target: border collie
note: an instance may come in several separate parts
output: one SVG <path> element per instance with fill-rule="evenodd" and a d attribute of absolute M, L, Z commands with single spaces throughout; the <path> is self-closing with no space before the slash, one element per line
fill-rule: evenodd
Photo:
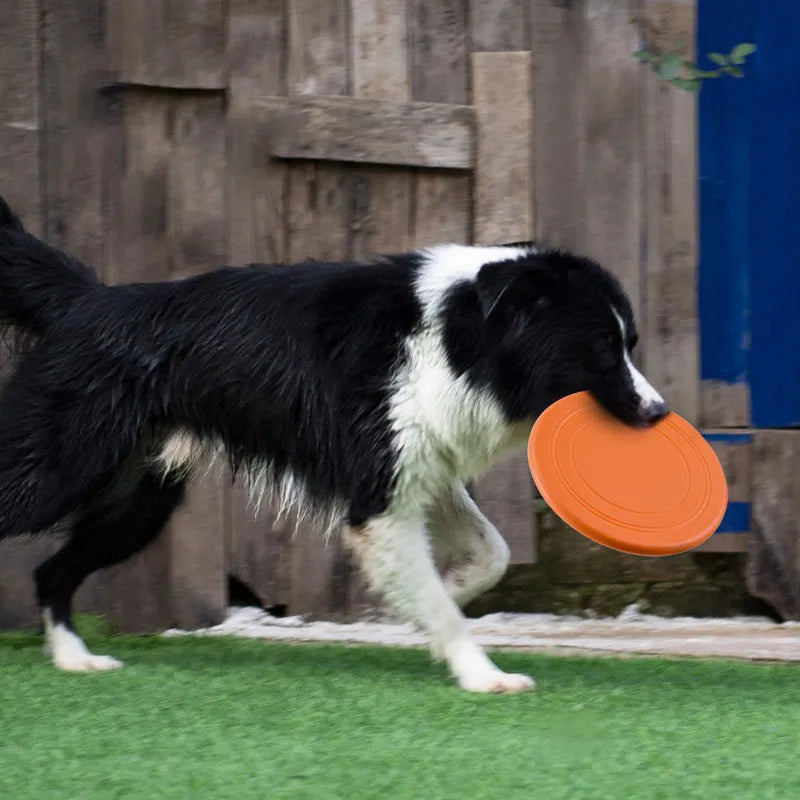
<path fill-rule="evenodd" d="M 534 686 L 531 677 L 501 672 L 470 637 L 460 607 L 496 583 L 508 565 L 508 546 L 471 499 L 464 482 L 482 473 L 504 450 L 524 442 L 537 415 L 556 399 L 587 389 L 613 414 L 631 425 L 649 425 L 667 413 L 663 400 L 629 358 L 637 337 L 630 304 L 616 278 L 591 260 L 527 243 L 490 247 L 446 245 L 368 263 L 313 263 L 222 268 L 182 280 L 148 284 L 104 286 L 87 266 L 29 235 L 8 205 L 0 199 L 0 316 L 22 343 L 0 396 L 0 537 L 36 533 L 66 523 L 70 534 L 63 547 L 34 571 L 47 645 L 56 667 L 88 672 L 122 666 L 114 657 L 91 654 L 71 625 L 71 598 L 82 581 L 95 570 L 126 559 L 155 538 L 180 502 L 189 476 L 219 454 L 247 476 L 254 497 L 310 515 L 331 532 L 341 532 L 372 586 L 394 611 L 429 635 L 434 655 L 444 659 L 462 688 L 477 692 L 516 692 Z M 446 555 L 443 575 L 435 567 L 434 555 Z"/>

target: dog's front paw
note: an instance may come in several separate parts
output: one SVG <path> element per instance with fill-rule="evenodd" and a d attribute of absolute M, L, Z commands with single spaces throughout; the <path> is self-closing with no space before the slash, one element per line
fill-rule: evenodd
<path fill-rule="evenodd" d="M 124 663 L 108 655 L 98 655 L 90 653 L 83 654 L 69 654 L 69 656 L 59 658 L 59 657 L 54 658 L 54 665 L 61 670 L 73 672 L 87 672 L 104 671 L 121 668 Z"/>
<path fill-rule="evenodd" d="M 521 674 L 506 673 L 499 670 L 491 670 L 480 674 L 462 677 L 459 681 L 460 686 L 465 690 L 478 693 L 517 693 L 535 688 L 535 682 L 531 677 Z"/>

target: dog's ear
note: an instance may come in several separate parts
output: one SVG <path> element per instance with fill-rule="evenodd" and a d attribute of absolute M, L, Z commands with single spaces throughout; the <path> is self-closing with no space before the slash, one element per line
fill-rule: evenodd
<path fill-rule="evenodd" d="M 511 309 L 542 310 L 551 304 L 552 285 L 544 271 L 521 266 L 517 261 L 505 261 L 486 264 L 479 271 L 477 277 L 477 291 L 481 309 L 484 319 L 488 319 L 502 309 Z"/>

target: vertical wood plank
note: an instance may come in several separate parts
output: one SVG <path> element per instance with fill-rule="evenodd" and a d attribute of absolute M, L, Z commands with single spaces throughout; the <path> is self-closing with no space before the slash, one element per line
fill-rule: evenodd
<path fill-rule="evenodd" d="M 515 51 L 528 50 L 530 43 L 530 25 L 528 17 L 530 4 L 525 0 L 470 0 L 470 21 L 472 36 L 471 50 L 475 52 L 488 51 Z"/>
<path fill-rule="evenodd" d="M 753 483 L 752 490 L 752 527 L 748 545 L 746 574 L 748 589 L 752 594 L 769 603 L 787 620 L 800 620 L 800 520 L 797 513 L 797 499 L 800 495 L 800 431 L 787 430 L 755 431 L 752 458 Z"/>
<path fill-rule="evenodd" d="M 266 130 L 275 100 L 258 99 L 263 95 L 275 97 L 286 93 L 286 13 L 284 0 L 232 0 L 229 7 L 228 37 L 229 89 L 227 158 L 228 178 L 228 247 L 231 263 L 280 262 L 287 258 L 286 224 L 288 183 L 288 166 L 270 158 Z M 289 601 L 291 545 L 291 530 L 285 521 L 278 521 L 269 509 L 262 509 L 256 518 L 242 478 L 237 478 L 231 493 L 228 552 L 228 571 L 253 591 L 264 605 L 286 605 Z"/>
<path fill-rule="evenodd" d="M 224 33 L 225 0 L 136 0 L 108 0 L 108 14 L 107 27 L 117 40 L 110 52 L 111 60 L 115 68 L 116 80 L 125 83 L 176 88 L 195 88 L 222 89 L 226 84 Z"/>
<path fill-rule="evenodd" d="M 533 234 L 532 149 L 532 61 L 530 52 L 479 52 L 472 55 L 473 100 L 477 116 L 477 145 L 474 190 L 474 237 L 477 244 L 484 244 L 531 239 Z M 474 490 L 477 502 L 502 533 L 510 547 L 512 563 L 532 563 L 535 559 L 536 521 L 534 511 L 534 490 L 524 452 L 516 452 L 505 457 L 477 482 Z"/>
<path fill-rule="evenodd" d="M 379 100 L 405 102 L 411 98 L 406 10 L 405 0 L 351 0 L 351 33 L 352 83 L 354 96 Z M 413 186 L 413 173 L 407 169 L 372 166 L 349 168 L 350 220 L 349 256 L 356 260 L 364 260 L 386 252 L 402 252 L 410 248 L 411 205 Z M 362 616 L 381 602 L 370 592 L 357 566 L 346 552 L 346 615 L 351 618 Z"/>
<path fill-rule="evenodd" d="M 405 4 L 402 0 L 351 0 L 351 46 L 354 95 L 379 100 L 408 101 L 410 94 Z M 349 257 L 362 260 L 383 252 L 402 252 L 409 248 L 412 180 L 411 171 L 399 168 L 366 167 L 350 169 L 351 193 Z"/>
<path fill-rule="evenodd" d="M 169 112 L 170 153 L 167 191 L 168 227 L 167 232 L 171 278 L 185 277 L 225 263 L 227 255 L 225 221 L 225 114 L 222 95 L 183 94 L 172 97 Z M 187 489 L 186 498 L 168 525 L 169 559 L 169 602 L 172 624 L 186 628 L 215 624 L 224 619 L 227 602 L 226 534 L 228 482 L 214 470 L 207 475 L 195 477 Z"/>
<path fill-rule="evenodd" d="M 643 362 L 648 379 L 657 386 L 673 409 L 696 425 L 700 420 L 699 339 L 697 297 L 697 274 L 698 252 L 697 217 L 696 98 L 667 84 L 650 70 L 642 70 L 644 112 L 643 159 L 646 170 L 643 205 L 645 212 L 645 294 L 642 323 Z M 666 3 L 661 0 L 645 0 L 641 23 L 647 45 L 670 50 L 679 42 L 684 42 L 684 55 L 691 58 L 695 48 L 695 4 L 690 0 Z"/>
<path fill-rule="evenodd" d="M 0 67 L 0 191 L 31 232 L 42 235 L 42 204 L 39 157 L 41 126 L 39 111 L 40 76 L 39 71 L 40 49 L 38 0 L 4 3 L 3 24 L 0 28 L 0 51 L 3 55 Z M 54 550 L 56 544 L 47 537 L 32 539 L 26 537 L 0 541 L 0 627 L 22 627 L 37 624 L 38 617 L 31 571 Z M 0 374 L 7 368 L 5 352 L 0 351 Z"/>
<path fill-rule="evenodd" d="M 349 37 L 347 28 L 348 4 L 343 0 L 295 0 L 288 8 L 288 51 L 287 86 L 290 94 L 318 94 L 345 95 L 349 91 L 348 56 Z M 290 167 L 288 206 L 288 257 L 291 262 L 308 258 L 343 259 L 347 253 L 348 201 L 346 172 L 337 165 L 308 162 Z M 336 536 L 325 544 L 321 530 L 302 527 L 291 538 L 289 613 L 329 617 L 339 615 L 345 607 L 345 587 L 346 557 L 340 541 Z"/>
<path fill-rule="evenodd" d="M 627 290 L 637 319 L 641 311 L 641 241 L 643 221 L 641 206 L 643 179 L 640 136 L 641 94 L 642 73 L 639 63 L 630 56 L 639 46 L 639 37 L 635 22 L 637 8 L 635 0 L 586 0 L 586 92 L 591 101 L 586 104 L 586 217 L 586 247 L 588 253 L 617 275 Z"/>
<path fill-rule="evenodd" d="M 48 242 L 73 254 L 98 269 L 102 266 L 104 254 L 102 204 L 102 164 L 106 106 L 107 100 L 97 91 L 106 82 L 105 53 L 102 0 L 78 0 L 72 3 L 60 3 L 53 0 L 42 0 L 43 38 L 43 97 L 44 131 L 42 165 L 45 181 L 45 235 Z"/>
<path fill-rule="evenodd" d="M 170 276 L 169 251 L 167 237 L 167 193 L 170 152 L 169 98 L 162 94 L 155 95 L 138 91 L 110 97 L 112 112 L 106 145 L 103 150 L 105 179 L 104 196 L 106 229 L 104 280 L 110 283 L 162 280 Z M 170 538 L 165 532 L 146 548 L 121 564 L 100 571 L 90 576 L 77 593 L 75 605 L 78 610 L 106 614 L 118 629 L 130 632 L 149 632 L 171 626 L 170 597 Z"/>
<path fill-rule="evenodd" d="M 585 168 L 585 111 L 587 100 L 585 76 L 586 42 L 584 22 L 585 0 L 575 0 L 569 3 L 555 3 L 550 0 L 532 0 L 530 9 L 531 19 L 531 45 L 534 65 L 533 86 L 536 116 L 534 130 L 534 199 L 536 222 L 536 239 L 545 245 L 562 247 L 580 252 L 586 248 Z"/>
<path fill-rule="evenodd" d="M 469 102 L 469 71 L 467 47 L 468 35 L 468 12 L 466 0 L 412 0 L 409 4 L 409 53 L 413 100 L 447 103 L 465 104 Z M 470 237 L 471 207 L 471 176 L 448 174 L 434 170 L 416 171 L 415 180 L 412 246 L 419 247 L 445 242 L 466 243 Z"/>
<path fill-rule="evenodd" d="M 477 52 L 472 55 L 473 100 L 477 117 L 477 143 L 474 197 L 474 239 L 477 244 L 494 244 L 505 241 L 521 241 L 532 238 L 534 225 L 532 202 L 532 132 L 533 120 L 532 97 L 532 61 L 530 51 L 516 52 Z"/>

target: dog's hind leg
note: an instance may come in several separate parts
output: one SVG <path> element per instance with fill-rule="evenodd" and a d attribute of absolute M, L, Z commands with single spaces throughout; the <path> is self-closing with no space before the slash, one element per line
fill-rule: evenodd
<path fill-rule="evenodd" d="M 469 634 L 465 618 L 443 584 L 434 565 L 424 519 L 411 515 L 385 515 L 374 518 L 362 525 L 347 529 L 345 536 L 373 589 L 379 592 L 394 610 L 430 636 L 433 653 L 445 659 L 462 688 L 476 692 L 518 692 L 531 688 L 534 682 L 526 675 L 508 674 L 496 667 Z"/>
<path fill-rule="evenodd" d="M 463 606 L 496 584 L 505 573 L 509 562 L 509 547 L 494 525 L 487 519 L 470 496 L 463 484 L 455 483 L 438 500 L 429 513 L 428 522 L 437 559 L 444 571 L 444 583 L 448 591 L 459 606 Z"/>
<path fill-rule="evenodd" d="M 35 570 L 36 587 L 45 627 L 46 645 L 56 666 L 64 670 L 85 672 L 111 669 L 123 665 L 112 657 L 92 654 L 75 631 L 71 619 L 71 601 L 75 592 L 87 576 L 99 569 L 122 561 L 142 549 L 157 536 L 184 497 L 184 480 L 147 471 L 139 479 L 134 488 L 112 506 L 102 501 L 95 505 L 78 518 L 64 547 Z"/>

